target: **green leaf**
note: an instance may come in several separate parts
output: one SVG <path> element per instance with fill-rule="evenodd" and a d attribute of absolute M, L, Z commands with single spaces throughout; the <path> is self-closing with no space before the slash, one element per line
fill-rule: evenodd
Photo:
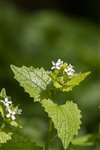
<path fill-rule="evenodd" d="M 10 124 L 12 126 L 18 128 L 16 127 L 22 128 L 21 124 L 20 126 L 16 121 L 11 121 Z"/>
<path fill-rule="evenodd" d="M 57 130 L 58 135 L 62 142 L 64 147 L 64 149 L 68 148 L 68 147 L 74 136 L 75 134 L 76 136 L 80 127 L 81 122 L 80 119 L 81 118 L 80 111 L 77 106 L 77 105 L 70 101 L 68 101 L 64 104 L 62 105 L 58 105 L 53 102 L 49 99 L 47 100 L 43 100 L 41 101 L 42 105 L 45 109 L 45 110 L 48 114 L 48 115 L 52 120 L 52 121 L 54 124 L 54 126 Z"/>
<path fill-rule="evenodd" d="M 23 134 L 22 134 L 17 131 L 17 134 L 16 131 L 12 138 L 13 139 L 5 144 L 2 144 L 0 148 L 3 150 L 19 150 L 17 149 L 22 150 L 43 150 L 41 147 L 36 145 L 32 140 L 32 139 L 29 138 Z"/>
<path fill-rule="evenodd" d="M 74 145 L 85 146 L 90 146 L 94 144 L 95 142 L 95 135 L 89 134 L 87 135 L 81 136 L 76 138 L 72 140 L 72 144 Z M 94 140 L 94 141 L 93 142 L 93 140 Z"/>
<path fill-rule="evenodd" d="M 11 137 L 12 133 L 11 132 L 7 133 L 3 131 L 0 131 L 0 142 L 1 144 L 5 143 L 10 140 L 11 140 Z"/>
<path fill-rule="evenodd" d="M 75 86 L 79 85 L 81 81 L 83 81 L 90 73 L 91 72 L 88 72 L 84 73 L 78 73 L 74 74 L 71 78 L 67 79 L 69 78 L 66 76 L 62 76 L 57 78 L 57 76 L 55 79 L 53 75 L 53 82 L 55 87 L 60 89 L 60 90 L 64 92 L 68 92 L 72 90 Z"/>
<path fill-rule="evenodd" d="M 39 69 L 40 68 L 35 69 L 32 67 L 24 67 L 26 66 L 21 67 L 17 67 L 13 65 L 11 65 L 11 68 L 15 76 L 15 78 L 25 90 L 28 94 L 29 92 L 30 97 L 34 98 L 35 101 L 39 101 L 41 100 L 40 96 L 42 92 L 46 90 L 47 86 L 50 82 L 51 81 L 49 75 L 48 77 L 48 72 L 46 72 L 43 68 Z"/>
<path fill-rule="evenodd" d="M 7 96 L 5 88 L 3 88 L 0 93 L 0 97 L 4 97 L 3 98 Z"/>
<path fill-rule="evenodd" d="M 65 85 L 64 84 L 63 91 L 67 91 L 67 92 L 72 90 L 75 86 L 79 85 L 81 81 L 82 81 L 91 73 L 89 72 L 85 72 L 87 73 L 82 73 L 74 74 L 70 81 L 68 81 Z"/>
<path fill-rule="evenodd" d="M 2 106 L 0 104 L 0 112 L 3 119 L 5 116 L 4 111 Z"/>
<path fill-rule="evenodd" d="M 5 88 L 3 88 L 0 93 L 0 100 L 3 100 L 1 99 L 7 96 L 6 93 L 6 92 Z M 0 112 L 2 117 L 4 118 L 5 114 L 4 115 L 4 110 L 2 105 L 0 105 Z"/>

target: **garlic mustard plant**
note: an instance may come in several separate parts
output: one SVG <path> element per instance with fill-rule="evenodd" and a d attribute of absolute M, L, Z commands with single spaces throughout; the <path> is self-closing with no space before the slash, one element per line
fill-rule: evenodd
<path fill-rule="evenodd" d="M 14 77 L 20 84 L 29 95 L 30 97 L 34 99 L 34 104 L 35 102 L 40 103 L 40 104 L 46 114 L 48 119 L 44 119 L 49 121 L 45 123 L 47 123 L 48 128 L 45 139 L 43 145 L 40 146 L 42 147 L 35 146 L 36 150 L 52 150 L 52 145 L 57 142 L 55 141 L 58 140 L 62 143 L 61 145 L 63 146 L 59 147 L 59 149 L 70 150 L 76 150 L 74 149 L 77 145 L 80 146 L 85 146 L 98 145 L 100 138 L 100 128 L 99 126 L 99 131 L 97 133 L 80 135 L 79 131 L 81 127 L 82 121 L 82 113 L 77 103 L 77 102 L 68 99 L 67 94 L 69 91 L 71 95 L 72 90 L 77 86 L 88 76 L 89 76 L 90 72 L 77 72 L 77 69 L 72 65 L 65 62 L 60 59 L 59 58 L 56 62 L 52 60 L 52 65 L 50 70 L 46 70 L 43 68 L 34 68 L 33 66 L 29 67 L 24 66 L 20 67 L 15 66 L 11 64 L 11 68 L 14 74 Z M 5 89 L 2 89 L 0 93 L 0 145 L 12 139 L 12 134 L 14 134 L 12 127 L 20 127 L 20 124 L 18 122 L 18 116 L 22 114 L 22 109 L 19 109 L 19 107 L 14 105 L 13 102 L 9 96 L 7 96 L 6 91 Z M 8 129 L 10 129 L 9 133 Z M 60 104 L 59 102 L 60 99 Z"/>
<path fill-rule="evenodd" d="M 4 106 L 5 108 L 6 117 L 12 120 L 16 120 L 16 116 L 17 114 L 19 115 L 19 114 L 21 114 L 22 110 L 21 109 L 18 109 L 18 107 L 14 107 L 12 101 L 9 100 L 9 98 L 7 97 L 4 98 L 4 100 L 1 100 L 0 102 L 3 103 Z M 17 109 L 16 108 L 17 108 Z M 20 112 L 20 113 L 19 113 Z"/>
<path fill-rule="evenodd" d="M 48 115 L 49 119 L 49 124 L 47 136 L 45 141 L 44 142 L 43 150 L 49 150 L 52 144 L 51 145 L 52 138 L 55 138 L 51 134 L 54 129 L 56 129 L 58 137 L 61 140 L 64 150 L 69 149 L 71 144 L 76 142 L 74 140 L 76 135 L 78 135 L 78 132 L 80 128 L 82 115 L 80 110 L 78 106 L 75 102 L 68 100 L 67 101 L 67 92 L 72 91 L 74 87 L 75 87 L 80 84 L 80 82 L 84 80 L 90 73 L 91 72 L 87 72 L 83 73 L 79 72 L 79 73 L 75 71 L 73 66 L 72 65 L 62 61 L 63 60 L 59 59 L 56 61 L 57 62 L 53 61 L 52 62 L 51 70 L 46 70 L 43 68 L 26 67 L 26 66 L 19 67 L 12 65 L 11 64 L 11 68 L 14 74 L 14 77 L 20 84 L 29 95 L 31 97 L 35 100 L 33 101 L 36 102 L 40 103 L 44 110 Z M 62 104 L 58 104 L 58 100 L 57 98 L 61 92 L 66 98 L 63 102 L 62 97 Z M 9 117 L 14 120 L 16 118 L 15 115 L 16 113 L 13 114 L 9 112 L 8 118 Z"/>
<path fill-rule="evenodd" d="M 5 89 L 2 89 L 0 93 L 0 120 L 2 120 L 2 122 L 0 124 L 0 144 L 5 143 L 9 140 L 13 139 L 12 138 L 12 136 L 11 136 L 13 132 L 9 131 L 11 132 L 6 132 L 6 128 L 9 126 L 18 127 L 20 127 L 19 123 L 17 122 L 18 118 L 17 120 L 17 115 L 18 115 L 22 114 L 18 112 L 20 112 L 23 111 L 19 109 L 18 106 L 14 106 L 13 102 L 9 99 L 11 98 L 7 96 L 6 91 Z"/>

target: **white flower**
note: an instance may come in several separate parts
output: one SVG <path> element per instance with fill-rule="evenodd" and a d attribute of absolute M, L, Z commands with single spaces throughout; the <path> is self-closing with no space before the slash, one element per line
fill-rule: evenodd
<path fill-rule="evenodd" d="M 6 117 L 12 120 L 15 120 L 16 118 L 17 113 L 19 116 L 22 112 L 22 109 L 18 109 L 18 106 L 14 107 L 13 106 L 12 101 L 9 101 L 8 97 L 5 97 L 3 101 L 2 99 L 0 102 L 3 103 L 4 107 L 5 106 Z"/>
<path fill-rule="evenodd" d="M 9 101 L 7 96 L 6 98 L 5 96 L 5 99 L 0 101 L 7 107 L 10 107 L 8 106 L 12 104 L 12 101 Z"/>
<path fill-rule="evenodd" d="M 67 73 L 68 76 L 72 76 L 73 75 L 75 71 L 72 65 L 70 63 L 68 67 L 64 69 L 65 73 Z"/>
<path fill-rule="evenodd" d="M 18 109 L 18 106 L 14 108 L 15 109 L 8 107 L 7 109 L 8 115 L 7 113 L 6 117 L 12 119 L 13 120 L 17 119 L 16 118 L 17 113 L 19 116 L 22 112 L 22 109 Z"/>
<path fill-rule="evenodd" d="M 51 70 L 56 69 L 58 69 L 58 71 L 63 63 L 64 62 L 60 60 L 62 59 L 58 59 L 57 62 L 52 61 L 52 65 L 53 65 L 51 68 Z"/>
<path fill-rule="evenodd" d="M 18 115 L 21 115 L 22 113 L 22 109 L 18 109 L 17 112 Z"/>
<path fill-rule="evenodd" d="M 21 115 L 22 113 L 22 109 L 19 109 L 17 105 L 14 110 L 15 110 L 16 114 Z"/>
<path fill-rule="evenodd" d="M 16 119 L 16 115 L 15 117 L 16 113 L 17 112 L 10 110 L 12 109 L 8 109 L 8 115 L 7 113 L 6 117 L 11 119 L 14 120 Z"/>

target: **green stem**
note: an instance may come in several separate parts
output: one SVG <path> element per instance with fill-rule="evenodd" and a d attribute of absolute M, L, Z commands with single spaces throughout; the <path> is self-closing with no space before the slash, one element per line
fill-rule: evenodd
<path fill-rule="evenodd" d="M 49 146 L 51 139 L 52 126 L 52 122 L 50 118 L 48 128 L 48 135 L 47 140 L 45 144 L 44 150 L 49 150 Z"/>

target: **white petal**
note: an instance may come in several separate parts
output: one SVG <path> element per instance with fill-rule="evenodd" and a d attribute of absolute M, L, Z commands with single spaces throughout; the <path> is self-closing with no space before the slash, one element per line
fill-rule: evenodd
<path fill-rule="evenodd" d="M 52 65 L 55 65 L 56 64 L 53 60 L 52 63 Z"/>
<path fill-rule="evenodd" d="M 59 64 L 63 64 L 63 61 L 60 59 L 58 59 L 57 63 Z"/>
<path fill-rule="evenodd" d="M 11 117 L 12 120 L 15 120 L 16 118 L 13 114 Z"/>
<path fill-rule="evenodd" d="M 12 117 L 11 116 L 9 112 L 6 116 L 8 118 Z"/>
<path fill-rule="evenodd" d="M 56 70 L 57 68 L 59 71 L 60 67 L 61 66 L 56 66 Z"/>
<path fill-rule="evenodd" d="M 7 97 L 4 99 L 6 103 L 8 102 L 8 98 Z"/>
<path fill-rule="evenodd" d="M 3 104 L 7 107 L 9 107 L 9 104 L 7 103 Z"/>
<path fill-rule="evenodd" d="M 1 101 L 4 105 L 5 104 L 4 100 L 1 100 L 0 103 Z"/>
<path fill-rule="evenodd" d="M 12 104 L 12 101 L 7 102 L 10 104 Z"/>
<path fill-rule="evenodd" d="M 8 106 L 7 110 L 11 115 L 12 111 Z"/>
<path fill-rule="evenodd" d="M 13 110 L 12 115 L 15 115 L 17 113 L 14 111 Z"/>
<path fill-rule="evenodd" d="M 51 70 L 55 69 L 55 66 L 53 66 L 52 65 Z"/>

